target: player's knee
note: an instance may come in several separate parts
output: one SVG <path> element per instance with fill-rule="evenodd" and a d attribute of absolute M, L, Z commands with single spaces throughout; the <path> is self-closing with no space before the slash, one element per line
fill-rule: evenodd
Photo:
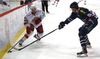
<path fill-rule="evenodd" d="M 38 29 L 37 32 L 39 33 L 43 33 L 44 32 L 43 29 Z"/>
<path fill-rule="evenodd" d="M 32 24 L 31 29 L 31 31 L 34 31 L 34 26 Z"/>
<path fill-rule="evenodd" d="M 83 36 L 79 36 L 80 39 L 83 39 L 85 37 Z"/>
<path fill-rule="evenodd" d="M 83 36 L 87 35 L 88 31 L 85 27 L 81 27 L 79 30 L 79 36 Z"/>
<path fill-rule="evenodd" d="M 87 33 L 83 31 L 79 31 L 79 35 L 78 33 L 79 37 L 84 36 L 88 35 L 87 34 Z"/>
<path fill-rule="evenodd" d="M 28 26 L 26 29 L 27 34 L 30 34 L 31 32 L 31 30 Z"/>

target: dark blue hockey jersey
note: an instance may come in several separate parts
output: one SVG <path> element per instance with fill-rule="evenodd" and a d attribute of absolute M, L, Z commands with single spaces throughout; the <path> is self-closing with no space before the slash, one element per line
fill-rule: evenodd
<path fill-rule="evenodd" d="M 77 18 L 81 19 L 85 24 L 88 20 L 89 18 L 92 22 L 93 20 L 98 18 L 95 13 L 96 12 L 90 11 L 86 8 L 80 7 L 79 8 L 78 13 L 76 13 L 72 12 L 70 16 L 71 17 L 68 17 L 65 21 L 66 24 L 70 23 L 70 22 L 76 18 Z"/>

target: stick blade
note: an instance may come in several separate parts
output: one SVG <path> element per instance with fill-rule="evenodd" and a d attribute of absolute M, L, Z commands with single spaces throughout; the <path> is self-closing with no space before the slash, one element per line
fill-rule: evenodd
<path fill-rule="evenodd" d="M 11 53 L 13 52 L 9 50 L 7 53 Z"/>

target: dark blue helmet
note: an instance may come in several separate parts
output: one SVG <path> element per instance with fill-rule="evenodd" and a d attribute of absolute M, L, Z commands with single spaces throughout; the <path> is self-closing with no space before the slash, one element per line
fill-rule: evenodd
<path fill-rule="evenodd" d="M 70 8 L 74 8 L 78 9 L 79 7 L 77 2 L 73 2 L 70 4 Z"/>

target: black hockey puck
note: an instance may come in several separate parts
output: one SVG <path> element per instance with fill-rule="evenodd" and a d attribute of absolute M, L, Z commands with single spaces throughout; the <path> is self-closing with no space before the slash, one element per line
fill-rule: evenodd
<path fill-rule="evenodd" d="M 12 51 L 8 51 L 7 53 L 12 53 Z"/>

